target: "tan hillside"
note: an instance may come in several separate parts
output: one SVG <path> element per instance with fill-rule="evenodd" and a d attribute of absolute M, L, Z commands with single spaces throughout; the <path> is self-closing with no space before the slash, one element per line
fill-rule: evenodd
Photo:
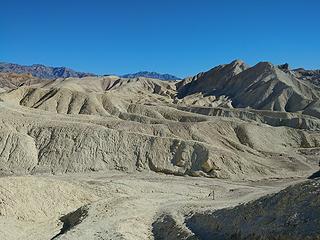
<path fill-rule="evenodd" d="M 250 68 L 246 67 L 244 63 L 240 61 L 235 61 L 227 65 L 221 65 L 205 73 L 196 76 L 191 79 L 186 79 L 177 84 L 180 99 L 181 98 L 199 91 L 205 95 L 224 96 L 232 100 L 232 106 L 239 108 L 249 107 L 254 109 L 263 110 L 297 112 L 302 111 L 313 116 L 318 116 L 318 107 L 312 111 L 308 111 L 309 106 L 319 99 L 320 93 L 319 88 L 305 81 L 300 80 L 291 74 L 286 73 L 270 63 L 266 62 L 262 62 Z"/>
<path fill-rule="evenodd" d="M 0 72 L 0 88 L 4 90 L 3 91 L 17 88 L 24 85 L 30 85 L 41 82 L 43 80 L 37 79 L 39 78 L 34 77 L 30 74 L 24 74 L 10 73 Z"/>
<path fill-rule="evenodd" d="M 251 67 L 238 60 L 231 63 L 218 66 L 208 71 L 180 81 L 164 81 L 148 78 L 123 78 L 116 76 L 69 78 L 60 78 L 53 80 L 39 80 L 29 75 L 2 74 L 0 80 L 0 234 L 5 240 L 64 239 L 129 239 L 196 239 L 206 231 L 212 231 L 212 210 L 235 206 L 281 190 L 287 186 L 304 180 L 318 169 L 320 149 L 319 89 L 315 85 L 297 78 L 274 65 L 264 62 Z M 255 202 L 253 206 L 249 205 L 226 211 L 234 221 L 224 220 L 233 228 L 239 220 L 236 216 L 259 203 Z M 264 217 L 269 221 L 268 208 L 273 200 L 269 197 L 263 200 Z M 253 213 L 248 218 L 253 229 L 257 217 Z M 280 199 L 272 211 L 277 212 L 282 205 Z M 299 222 L 301 231 L 309 226 L 304 222 Z M 279 193 L 280 198 L 286 200 L 292 190 L 288 194 Z M 288 201 L 295 211 L 300 206 Z M 308 214 L 311 206 L 306 204 Z M 320 235 L 316 229 L 314 237 Z M 269 227 L 275 226 L 271 220 Z M 279 215 L 281 224 L 284 218 Z"/>

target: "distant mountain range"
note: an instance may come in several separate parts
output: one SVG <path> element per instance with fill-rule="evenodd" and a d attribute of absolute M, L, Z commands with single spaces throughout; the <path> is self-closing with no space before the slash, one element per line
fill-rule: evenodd
<path fill-rule="evenodd" d="M 165 80 L 181 80 L 181 78 L 179 78 L 173 75 L 169 74 L 162 74 L 155 72 L 144 71 L 140 71 L 140 72 L 129 74 L 122 75 L 121 77 L 126 78 L 132 78 L 143 77 L 156 79 Z"/>
<path fill-rule="evenodd" d="M 35 77 L 45 79 L 67 78 L 70 77 L 78 77 L 80 78 L 90 76 L 98 76 L 92 73 L 78 72 L 72 69 L 64 67 L 55 67 L 47 66 L 40 64 L 34 64 L 30 66 L 27 66 L 11 63 L 0 62 L 0 73 L 7 73 L 26 74 L 30 74 Z M 142 77 L 158 79 L 163 80 L 180 80 L 180 78 L 170 74 L 162 74 L 155 72 L 142 71 L 135 73 L 122 75 L 119 77 L 128 78 L 133 78 Z"/>
<path fill-rule="evenodd" d="M 79 72 L 69 68 L 65 67 L 55 67 L 47 66 L 40 64 L 34 64 L 30 66 L 26 66 L 17 64 L 10 63 L 0 62 L 0 73 L 30 74 L 34 77 L 42 79 L 52 79 L 61 78 L 76 77 L 80 78 L 90 76 L 98 76 L 97 74 L 91 73 Z M 320 70 L 306 70 L 302 68 L 299 68 L 291 70 L 288 64 L 284 64 L 276 66 L 284 72 L 301 80 L 309 82 L 315 85 L 320 86 Z M 181 78 L 175 76 L 170 74 L 163 74 L 155 72 L 143 71 L 133 73 L 121 75 L 119 77 L 126 78 L 133 78 L 142 77 L 163 80 L 181 80 Z M 246 69 L 249 66 L 245 66 Z"/>
<path fill-rule="evenodd" d="M 89 73 L 78 72 L 68 68 L 64 67 L 52 67 L 39 64 L 35 64 L 30 66 L 18 65 L 20 64 L 7 63 L 1 62 L 0 65 L 0 72 L 7 73 L 28 74 L 30 74 L 35 77 L 47 79 L 63 78 L 72 77 L 77 77 L 96 76 L 95 74 Z"/>

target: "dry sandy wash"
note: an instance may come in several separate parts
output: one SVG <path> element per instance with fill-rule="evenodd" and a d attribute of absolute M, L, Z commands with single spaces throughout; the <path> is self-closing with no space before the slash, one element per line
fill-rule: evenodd
<path fill-rule="evenodd" d="M 299 239 L 317 239 L 320 235 L 319 223 L 320 215 L 319 210 L 320 188 L 318 179 L 304 181 L 318 169 L 320 146 L 320 88 L 289 69 L 263 62 L 251 67 L 238 60 L 179 81 L 163 81 L 146 78 L 92 77 L 45 80 L 26 75 L 5 73 L 0 76 L 0 239 L 190 239 Z M 277 194 L 251 202 L 265 195 L 278 192 L 288 186 L 302 182 Z M 213 211 L 247 202 L 251 203 L 233 209 Z M 264 224 L 269 224 L 267 230 L 261 230 Z M 292 201 L 291 196 L 296 196 L 297 201 Z M 274 226 L 282 226 L 276 232 Z M 272 210 L 278 214 L 268 215 Z M 240 215 L 244 217 L 239 219 L 234 216 Z M 260 211 L 255 213 L 258 204 Z"/>

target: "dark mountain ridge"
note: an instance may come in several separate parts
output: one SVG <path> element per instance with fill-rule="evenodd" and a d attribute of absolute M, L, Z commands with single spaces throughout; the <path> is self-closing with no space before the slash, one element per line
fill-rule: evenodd
<path fill-rule="evenodd" d="M 17 64 L 1 62 L 0 65 L 0 72 L 7 73 L 28 74 L 30 74 L 35 77 L 43 79 L 54 79 L 59 78 L 76 77 L 83 78 L 81 77 L 92 76 L 97 76 L 94 74 L 90 73 L 78 72 L 66 67 L 53 67 L 47 66 L 40 64 L 34 64 L 30 66 L 21 65 Z"/>
<path fill-rule="evenodd" d="M 77 77 L 81 78 L 91 76 L 99 76 L 93 73 L 79 72 L 69 68 L 65 67 L 55 67 L 47 66 L 40 64 L 34 64 L 29 66 L 16 64 L 12 63 L 0 62 L 0 73 L 7 73 L 26 74 L 30 74 L 35 77 L 43 79 L 53 79 L 60 78 Z M 140 72 L 121 75 L 119 77 L 128 78 L 132 78 L 143 77 L 156 79 L 163 80 L 180 80 L 182 79 L 170 74 L 163 74 L 155 72 L 144 71 L 140 71 Z M 108 74 L 103 76 L 110 76 Z"/>

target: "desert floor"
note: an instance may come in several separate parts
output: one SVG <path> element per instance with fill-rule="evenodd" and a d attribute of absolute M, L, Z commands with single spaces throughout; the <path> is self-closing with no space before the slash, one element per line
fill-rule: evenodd
<path fill-rule="evenodd" d="M 134 173 L 125 173 L 118 171 L 111 171 L 82 174 L 45 175 L 5 177 L 0 178 L 0 231 L 1 239 L 33 239 L 148 239 L 154 239 L 157 234 L 153 225 L 163 214 L 170 214 L 175 220 L 176 224 L 184 228 L 184 217 L 194 211 L 198 212 L 230 207 L 256 199 L 264 195 L 277 192 L 289 185 L 304 181 L 306 178 L 273 179 L 254 181 L 234 181 L 200 177 L 180 176 L 167 175 L 150 172 Z"/>

